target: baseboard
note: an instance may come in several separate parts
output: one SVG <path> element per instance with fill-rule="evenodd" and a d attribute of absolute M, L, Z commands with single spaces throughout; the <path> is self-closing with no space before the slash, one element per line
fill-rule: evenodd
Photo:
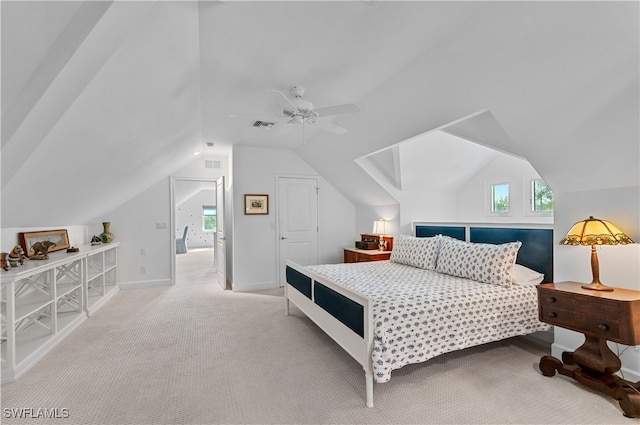
<path fill-rule="evenodd" d="M 522 337 L 546 346 L 551 346 L 554 340 L 554 334 L 552 329 L 547 331 L 540 331 L 525 335 Z"/>
<path fill-rule="evenodd" d="M 235 292 L 245 292 L 261 290 L 272 289 L 278 288 L 277 282 L 273 281 L 267 282 L 261 282 L 245 284 L 241 285 L 234 283 L 232 285 L 232 290 Z"/>
<path fill-rule="evenodd" d="M 640 371 L 631 369 L 625 366 L 624 360 L 621 369 L 617 374 L 627 380 L 632 382 L 636 382 L 640 381 Z M 562 359 L 562 353 L 566 351 L 573 352 L 575 348 L 566 347 L 556 343 L 553 343 L 551 347 L 551 355 L 558 359 Z M 616 352 L 615 348 L 611 347 L 612 351 Z M 630 363 L 637 363 L 632 360 Z M 628 348 L 633 350 L 633 347 Z"/>
<path fill-rule="evenodd" d="M 145 288 L 163 286 L 171 286 L 171 279 L 163 279 L 159 280 L 139 281 L 119 283 L 119 285 L 121 290 L 132 289 Z"/>

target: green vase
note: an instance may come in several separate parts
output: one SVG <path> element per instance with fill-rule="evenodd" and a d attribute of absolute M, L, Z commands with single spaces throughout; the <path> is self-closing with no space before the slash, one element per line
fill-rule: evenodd
<path fill-rule="evenodd" d="M 103 243 L 110 243 L 113 241 L 114 237 L 113 235 L 110 231 L 110 222 L 103 222 L 103 233 L 100 234 L 100 238 Z"/>

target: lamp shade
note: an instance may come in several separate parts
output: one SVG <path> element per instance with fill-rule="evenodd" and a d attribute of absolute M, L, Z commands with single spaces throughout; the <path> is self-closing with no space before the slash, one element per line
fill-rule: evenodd
<path fill-rule="evenodd" d="M 614 288 L 601 284 L 599 276 L 599 262 L 596 250 L 596 245 L 616 245 L 620 244 L 624 245 L 634 243 L 631 239 L 613 224 L 607 221 L 594 218 L 592 215 L 588 219 L 575 223 L 573 226 L 560 242 L 560 244 L 577 246 L 578 245 L 591 245 L 591 257 L 592 283 L 581 285 L 582 288 L 591 290 L 604 291 L 612 291 Z"/>
<path fill-rule="evenodd" d="M 633 242 L 630 238 L 614 225 L 608 221 L 597 219 L 591 216 L 587 219 L 576 223 L 573 226 L 560 242 L 560 244 L 567 245 L 619 245 L 632 244 Z"/>
<path fill-rule="evenodd" d="M 373 229 L 372 233 L 375 235 L 383 235 L 387 234 L 387 222 L 384 220 L 375 220 L 373 224 Z"/>

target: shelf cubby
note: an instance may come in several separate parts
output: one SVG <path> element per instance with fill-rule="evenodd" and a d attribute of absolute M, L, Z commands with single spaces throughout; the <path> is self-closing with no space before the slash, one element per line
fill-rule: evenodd
<path fill-rule="evenodd" d="M 2 373 L 2 384 L 17 379 L 78 326 L 94 311 L 110 299 L 118 291 L 117 262 L 117 249 L 119 242 L 95 246 L 81 246 L 78 252 L 71 253 L 61 252 L 50 253 L 48 260 L 28 260 L 22 265 L 0 273 L 2 284 L 0 302 L 0 349 Z"/>

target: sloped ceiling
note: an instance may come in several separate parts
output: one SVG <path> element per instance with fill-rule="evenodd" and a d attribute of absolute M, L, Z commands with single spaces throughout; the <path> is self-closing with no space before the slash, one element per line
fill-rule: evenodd
<path fill-rule="evenodd" d="M 356 204 L 381 205 L 396 201 L 355 163 L 355 159 L 425 132 L 447 127 L 450 133 L 527 159 L 554 190 L 569 191 L 629 186 L 639 184 L 639 35 L 638 2 L 155 2 L 2 2 L 2 227 L 40 226 L 88 222 L 108 206 L 118 205 L 187 163 L 206 140 L 226 151 L 233 144 L 292 149 Z M 281 121 L 268 88 L 287 92 L 294 84 L 306 87 L 305 98 L 318 107 L 356 101 L 363 112 L 331 119 L 350 131 L 340 136 L 309 126 L 286 134 L 250 127 L 255 118 Z M 616 151 L 616 158 L 608 169 L 582 166 L 610 156 Z"/>

